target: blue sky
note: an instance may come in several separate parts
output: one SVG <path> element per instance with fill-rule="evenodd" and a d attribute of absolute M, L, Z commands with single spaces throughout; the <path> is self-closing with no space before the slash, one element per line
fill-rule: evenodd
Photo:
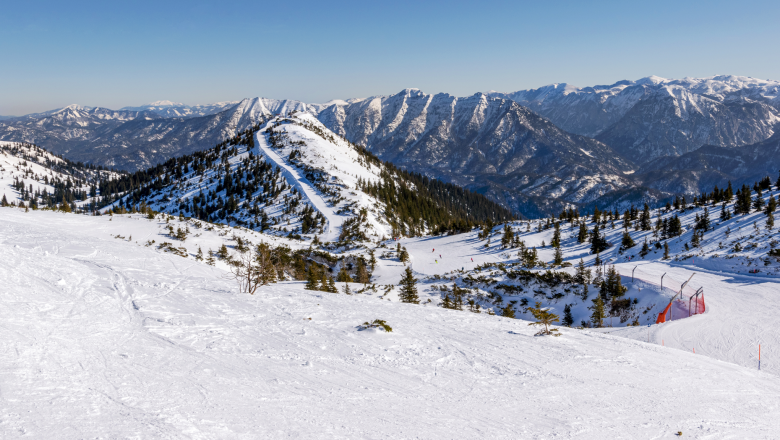
<path fill-rule="evenodd" d="M 518 1 L 440 2 L 412 1 L 373 2 L 305 1 L 209 1 L 61 2 L 29 0 L 3 3 L 0 19 L 0 115 L 18 115 L 61 107 L 72 103 L 117 108 L 164 99 L 195 104 L 259 96 L 321 102 L 333 99 L 396 93 L 405 87 L 417 87 L 428 93 L 445 92 L 461 97 L 488 90 L 512 91 L 561 82 L 584 86 L 654 75 L 671 78 L 733 74 L 780 80 L 779 1 L 691 1 L 617 2 Z"/>

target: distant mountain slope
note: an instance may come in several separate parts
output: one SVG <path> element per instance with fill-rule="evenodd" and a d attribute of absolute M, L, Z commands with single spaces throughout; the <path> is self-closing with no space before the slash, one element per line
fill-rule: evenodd
<path fill-rule="evenodd" d="M 120 177 L 119 173 L 80 163 L 76 163 L 53 154 L 33 144 L 0 142 L 0 201 L 4 203 L 35 208 L 68 205 L 66 209 L 74 210 L 80 208 L 90 210 L 96 206 L 99 195 L 98 188 L 102 183 Z"/>
<path fill-rule="evenodd" d="M 176 156 L 208 148 L 228 138 L 275 114 L 286 113 L 293 110 L 306 111 L 316 108 L 296 101 L 284 101 L 256 98 L 243 100 L 237 103 L 216 104 L 187 112 L 174 106 L 153 105 L 116 111 L 102 108 L 93 108 L 74 105 L 58 110 L 15 118 L 0 122 L 0 140 L 36 143 L 57 154 L 63 154 L 73 160 L 133 171 L 145 168 Z M 186 115 L 171 117 L 180 110 Z M 204 115 L 197 115 L 195 110 L 200 111 Z"/>
<path fill-rule="evenodd" d="M 718 185 L 722 187 L 729 180 L 735 185 L 746 183 L 750 185 L 768 175 L 773 175 L 780 170 L 780 132 L 767 140 L 738 148 L 729 148 L 706 145 L 694 151 L 678 157 L 668 156 L 661 157 L 646 164 L 638 171 L 637 178 L 646 185 L 664 191 L 679 193 L 695 194 Z"/>
<path fill-rule="evenodd" d="M 512 101 L 479 94 L 466 98 L 457 98 L 447 94 L 429 95 L 415 89 L 408 89 L 396 95 L 371 98 L 343 105 L 334 105 L 319 111 L 318 118 L 333 131 L 367 147 L 381 158 L 408 169 L 460 185 L 485 194 L 507 206 L 530 215 L 547 212 L 552 205 L 593 203 L 613 192 L 636 186 L 630 176 L 635 166 L 601 142 L 563 131 L 552 123 Z"/>
<path fill-rule="evenodd" d="M 138 207 L 144 205 L 158 211 L 249 228 L 292 237 L 312 238 L 316 235 L 327 241 L 361 241 L 401 235 L 419 235 L 425 233 L 466 230 L 488 219 L 495 222 L 514 217 L 511 212 L 479 195 L 402 172 L 389 164 L 383 163 L 360 147 L 334 135 L 310 114 L 293 112 L 287 117 L 275 117 L 262 124 L 257 124 L 214 148 L 179 157 L 116 181 L 106 182 L 101 189 L 118 197 L 113 206 Z"/>
<path fill-rule="evenodd" d="M 773 135 L 780 120 L 780 82 L 746 77 L 724 75 L 705 78 L 689 78 L 674 80 L 652 76 L 635 81 L 621 81 L 609 86 L 599 86 L 580 88 L 565 84 L 555 84 L 537 89 L 508 93 L 491 92 L 490 95 L 511 99 L 548 118 L 564 130 L 596 138 L 640 164 L 662 156 L 684 154 L 706 144 L 728 147 L 747 145 L 762 141 Z"/>

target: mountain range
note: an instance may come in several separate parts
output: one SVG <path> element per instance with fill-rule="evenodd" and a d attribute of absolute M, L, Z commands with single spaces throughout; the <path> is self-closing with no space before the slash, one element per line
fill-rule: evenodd
<path fill-rule="evenodd" d="M 489 92 L 461 98 L 445 94 L 426 94 L 417 89 L 406 89 L 394 95 L 311 104 L 298 101 L 258 98 L 196 106 L 163 101 L 115 110 L 74 105 L 52 111 L 0 120 L 0 140 L 31 142 L 74 160 L 133 171 L 211 147 L 275 116 L 301 112 L 317 118 L 326 128 L 399 167 L 477 191 L 526 216 L 537 216 L 559 211 L 565 206 L 603 207 L 645 202 L 653 204 L 681 193 L 694 194 L 730 179 L 737 183 L 746 182 L 767 170 L 777 170 L 780 165 L 770 153 L 780 119 L 780 82 L 733 76 L 670 80 L 653 76 L 634 81 L 621 81 L 611 85 L 579 88 L 564 83 L 510 93 Z M 762 172 L 752 166 L 757 160 Z"/>

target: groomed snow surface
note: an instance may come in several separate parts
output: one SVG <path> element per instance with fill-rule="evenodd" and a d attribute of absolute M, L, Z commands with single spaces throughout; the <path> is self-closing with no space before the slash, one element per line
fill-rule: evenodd
<path fill-rule="evenodd" d="M 512 438 L 673 438 L 679 430 L 685 438 L 774 438 L 779 430 L 780 383 L 775 375 L 686 351 L 590 331 L 562 329 L 562 337 L 536 337 L 526 321 L 378 300 L 377 296 L 333 294 L 303 290 L 302 283 L 288 282 L 261 289 L 255 296 L 237 293 L 223 270 L 137 244 L 158 233 L 157 223 L 126 217 L 91 217 L 3 208 L 0 217 L 0 438 Z M 386 320 L 393 332 L 359 331 L 357 325 L 375 319 Z M 744 295 L 743 290 L 713 290 L 708 299 L 715 309 L 721 295 Z M 745 320 L 754 311 L 736 308 L 719 319 Z M 765 329 L 777 328 L 777 317 L 763 316 Z M 706 322 L 711 316 L 706 314 L 693 319 Z M 133 241 L 113 237 L 132 234 Z"/>

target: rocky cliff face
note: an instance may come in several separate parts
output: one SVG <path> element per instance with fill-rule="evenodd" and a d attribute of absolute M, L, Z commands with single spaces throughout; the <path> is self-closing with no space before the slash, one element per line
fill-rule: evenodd
<path fill-rule="evenodd" d="M 356 143 L 363 144 L 380 157 L 408 169 L 485 193 L 513 208 L 527 211 L 546 210 L 547 199 L 555 200 L 555 205 L 570 203 L 590 203 L 618 189 L 635 186 L 630 176 L 633 165 L 604 144 L 595 140 L 565 132 L 546 119 L 511 100 L 491 97 L 482 93 L 466 98 L 457 98 L 447 94 L 429 95 L 415 89 L 408 89 L 392 96 L 371 98 L 346 105 L 336 105 L 323 109 L 318 115 L 319 120 L 332 130 Z"/>

